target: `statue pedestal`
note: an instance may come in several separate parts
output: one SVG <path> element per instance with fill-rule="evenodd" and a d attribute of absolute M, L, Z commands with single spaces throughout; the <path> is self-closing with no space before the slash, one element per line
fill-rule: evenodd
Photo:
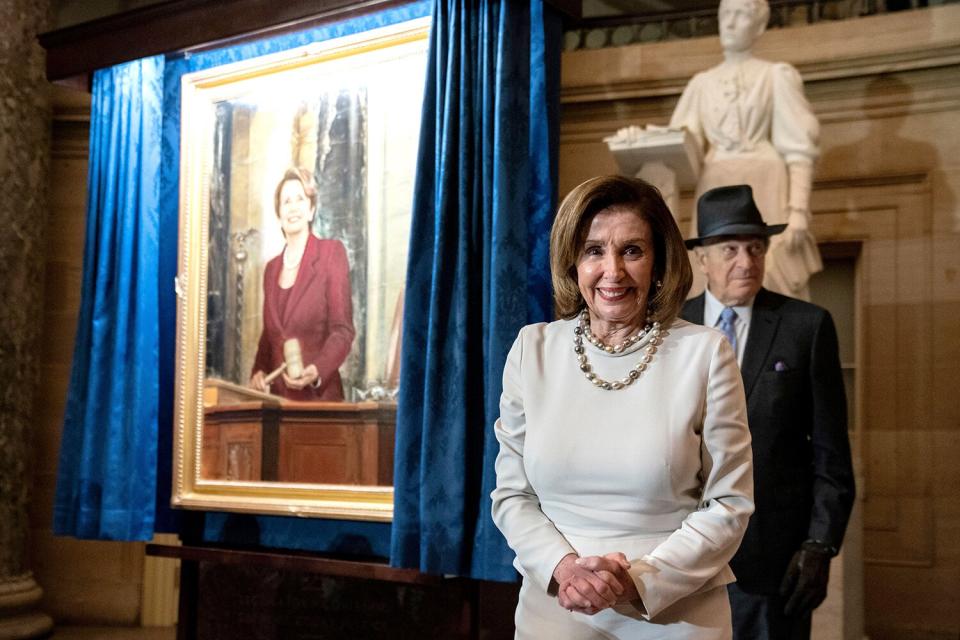
<path fill-rule="evenodd" d="M 614 135 L 604 139 L 614 157 L 621 172 L 625 175 L 642 179 L 658 188 L 676 220 L 678 214 L 679 190 L 696 187 L 702 161 L 702 156 L 699 146 L 688 131 L 681 129 L 668 129 L 656 127 L 643 128 L 632 126 L 621 129 Z"/>

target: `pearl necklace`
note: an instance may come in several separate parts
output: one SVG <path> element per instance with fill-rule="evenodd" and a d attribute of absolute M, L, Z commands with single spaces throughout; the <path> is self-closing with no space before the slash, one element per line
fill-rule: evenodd
<path fill-rule="evenodd" d="M 283 251 L 283 265 L 286 270 L 292 270 L 298 268 L 302 260 L 303 256 L 303 251 L 295 262 L 291 263 L 288 259 L 288 250 Z"/>
<path fill-rule="evenodd" d="M 662 342 L 661 335 L 662 331 L 659 322 L 648 323 L 640 332 L 617 345 L 613 346 L 604 345 L 591 331 L 588 311 L 584 309 L 580 315 L 578 323 L 574 330 L 574 351 L 577 357 L 580 369 L 588 380 L 595 386 L 604 390 L 620 390 L 630 385 L 637 380 L 650 363 L 658 345 Z M 602 379 L 594 373 L 587 357 L 583 342 L 584 336 L 592 344 L 609 353 L 619 353 L 650 335 L 647 345 L 644 349 L 644 354 L 636 366 L 632 368 L 624 378 L 610 382 Z"/>

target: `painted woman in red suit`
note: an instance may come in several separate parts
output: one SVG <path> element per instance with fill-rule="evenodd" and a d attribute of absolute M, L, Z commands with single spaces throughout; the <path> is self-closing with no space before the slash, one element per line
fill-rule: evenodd
<path fill-rule="evenodd" d="M 310 229 L 317 206 L 317 192 L 310 172 L 299 167 L 286 170 L 275 191 L 274 206 L 285 240 L 284 250 L 265 265 L 264 276 L 263 326 L 249 384 L 252 388 L 300 401 L 343 401 L 344 393 L 338 369 L 350 352 L 355 333 L 353 324 L 349 267 L 345 249 L 339 240 L 317 238 Z M 284 344 L 293 338 L 299 343 L 302 365 L 299 377 L 291 377 L 293 366 L 269 382 L 267 377 L 285 363 Z"/>

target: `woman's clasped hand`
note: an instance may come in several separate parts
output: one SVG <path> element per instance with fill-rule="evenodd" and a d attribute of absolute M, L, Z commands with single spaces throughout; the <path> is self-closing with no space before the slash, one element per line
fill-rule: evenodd
<path fill-rule="evenodd" d="M 631 566 L 622 552 L 615 552 L 600 556 L 579 557 L 574 554 L 569 554 L 562 559 L 554 572 L 554 578 L 558 584 L 557 593 L 558 605 L 570 611 L 590 615 L 615 605 L 635 602 L 640 598 L 635 584 L 627 571 Z"/>
<path fill-rule="evenodd" d="M 284 371 L 282 375 L 285 385 L 291 389 L 300 390 L 312 386 L 316 386 L 315 384 L 319 378 L 319 373 L 316 365 L 310 364 L 303 368 L 300 378 L 292 378 Z"/>

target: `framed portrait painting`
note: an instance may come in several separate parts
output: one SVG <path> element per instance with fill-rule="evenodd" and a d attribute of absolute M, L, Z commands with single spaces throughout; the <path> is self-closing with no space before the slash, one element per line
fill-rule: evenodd
<path fill-rule="evenodd" d="M 174 504 L 189 507 L 386 520 L 392 515 L 392 454 L 404 280 L 427 50 L 428 20 L 422 19 L 186 75 L 182 78 L 180 257 L 179 261 Z"/>

